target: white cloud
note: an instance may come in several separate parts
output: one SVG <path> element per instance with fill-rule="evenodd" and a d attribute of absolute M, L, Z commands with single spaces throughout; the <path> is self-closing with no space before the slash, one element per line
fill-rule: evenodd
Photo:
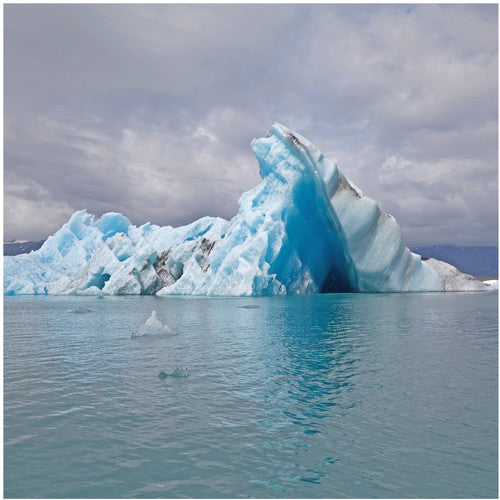
<path fill-rule="evenodd" d="M 33 232 L 36 238 L 42 238 L 47 227 L 54 227 L 53 220 L 61 221 L 61 213 L 66 220 L 74 210 L 87 208 L 98 216 L 107 211 L 121 211 L 138 225 L 148 221 L 163 225 L 176 225 L 189 222 L 203 215 L 215 215 L 230 218 L 236 213 L 238 199 L 241 193 L 259 182 L 257 163 L 249 150 L 246 156 L 228 143 L 215 140 L 216 135 L 223 134 L 227 123 L 224 118 L 228 113 L 238 122 L 238 113 L 234 110 L 212 110 L 206 119 L 193 127 L 185 126 L 183 130 L 176 133 L 167 128 L 137 123 L 124 129 L 116 136 L 61 122 L 40 118 L 22 133 L 25 140 L 41 149 L 48 144 L 53 150 L 46 153 L 47 158 L 61 157 L 57 165 L 40 162 L 37 170 L 32 169 L 33 154 L 31 149 L 17 156 L 18 168 L 9 170 L 5 185 L 6 218 L 5 223 L 6 236 L 17 234 L 22 226 L 22 216 L 32 220 L 36 215 L 39 224 L 28 224 L 22 234 Z M 48 216 L 46 223 L 40 221 L 39 206 L 47 199 L 53 200 L 42 213 Z M 23 194 L 28 194 L 29 201 L 23 204 Z M 13 216 L 15 209 L 19 215 Z"/>
<path fill-rule="evenodd" d="M 98 214 L 110 210 L 123 211 L 136 223 L 181 224 L 203 215 L 233 216 L 239 194 L 258 182 L 258 167 L 248 145 L 253 137 L 263 136 L 274 120 L 282 122 L 306 137 L 331 156 L 362 190 L 399 219 L 411 243 L 494 244 L 497 239 L 498 98 L 497 5 L 220 5 L 7 5 L 5 19 L 5 205 L 15 203 L 23 215 L 37 210 L 26 186 L 37 185 L 36 203 L 57 204 L 48 217 L 85 207 Z M 18 217 L 11 225 L 6 209 L 6 237 L 28 237 L 35 226 L 40 236 L 53 230 L 52 220 L 32 226 Z"/>

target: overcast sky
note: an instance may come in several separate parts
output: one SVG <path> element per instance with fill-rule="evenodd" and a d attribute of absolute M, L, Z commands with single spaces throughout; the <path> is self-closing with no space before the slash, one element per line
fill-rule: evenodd
<path fill-rule="evenodd" d="M 401 223 L 407 244 L 493 245 L 497 243 L 498 189 L 498 20 L 497 5 L 194 5 L 37 5 L 9 4 L 4 6 L 4 113 L 4 239 L 43 239 L 59 228 L 75 210 L 84 208 L 99 216 L 108 211 L 122 212 L 136 224 L 182 225 L 207 214 L 231 218 L 236 212 L 239 195 L 259 183 L 258 166 L 249 145 L 252 138 L 263 136 L 275 120 L 302 134 L 334 160 L 346 175 Z"/>

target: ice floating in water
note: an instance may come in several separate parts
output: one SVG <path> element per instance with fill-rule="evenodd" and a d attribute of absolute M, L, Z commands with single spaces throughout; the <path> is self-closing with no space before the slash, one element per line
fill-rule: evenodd
<path fill-rule="evenodd" d="M 69 310 L 68 312 L 70 313 L 79 314 L 83 314 L 91 312 L 91 309 L 84 307 L 80 307 L 80 306 Z"/>
<path fill-rule="evenodd" d="M 338 169 L 337 165 L 303 137 L 276 122 L 266 137 L 253 140 L 251 146 L 260 165 L 261 183 L 242 195 L 238 203 L 238 212 L 230 221 L 206 216 L 184 227 L 160 227 L 147 223 L 137 228 L 122 214 L 109 213 L 96 220 L 84 210 L 77 212 L 36 252 L 4 258 L 4 294 L 60 294 L 223 295 L 244 296 L 330 292 L 388 292 L 485 290 L 489 287 L 449 265 L 432 259 L 424 261 L 404 245 L 401 228 L 393 217 L 381 211 L 375 201 L 367 197 Z"/>
<path fill-rule="evenodd" d="M 483 281 L 483 284 L 487 285 L 489 288 L 490 289 L 498 289 L 498 280 L 487 280 Z"/>
<path fill-rule="evenodd" d="M 257 305 L 244 305 L 242 306 L 238 306 L 238 308 L 245 309 L 258 309 L 261 307 Z"/>
<path fill-rule="evenodd" d="M 153 310 L 150 317 L 146 321 L 132 337 L 152 336 L 157 335 L 175 335 L 176 333 L 169 327 L 160 320 L 159 320 L 157 316 L 157 311 Z"/>
<path fill-rule="evenodd" d="M 184 378 L 189 376 L 189 372 L 186 366 L 181 366 L 183 367 L 177 367 L 174 371 L 170 373 L 170 376 L 176 378 Z"/>
<path fill-rule="evenodd" d="M 168 378 L 166 377 L 183 378 L 189 377 L 189 372 L 186 366 L 181 366 L 183 367 L 178 367 L 173 371 L 171 373 L 167 373 L 163 371 L 159 372 L 158 378 L 163 379 Z"/>

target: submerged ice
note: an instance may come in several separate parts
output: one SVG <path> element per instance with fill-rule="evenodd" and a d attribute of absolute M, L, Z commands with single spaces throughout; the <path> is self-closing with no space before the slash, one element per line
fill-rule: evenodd
<path fill-rule="evenodd" d="M 343 175 L 336 165 L 307 140 L 279 124 L 274 124 L 266 137 L 252 140 L 251 146 L 260 165 L 261 183 L 241 196 L 237 215 L 229 221 L 208 216 L 183 227 L 161 227 L 147 223 L 137 228 L 122 214 L 108 213 L 97 220 L 84 210 L 75 213 L 37 252 L 4 258 L 4 291 L 8 294 L 150 294 L 238 295 L 242 296 L 331 292 L 382 292 L 484 290 L 487 286 L 441 261 L 424 261 L 404 245 L 401 229 L 393 217 L 381 211 L 375 201 L 367 197 Z"/>
<path fill-rule="evenodd" d="M 189 371 L 186 366 L 180 366 L 182 367 L 178 367 L 170 373 L 166 373 L 165 371 L 161 371 L 158 375 L 158 379 L 159 378 L 163 380 L 169 377 L 176 378 L 185 378 L 189 377 Z"/>

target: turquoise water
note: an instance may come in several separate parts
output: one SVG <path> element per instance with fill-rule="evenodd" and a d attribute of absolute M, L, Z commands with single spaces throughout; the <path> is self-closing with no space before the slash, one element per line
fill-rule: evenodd
<path fill-rule="evenodd" d="M 4 301 L 4 491 L 5 497 L 69 498 L 184 497 L 497 497 L 497 314 L 497 292 L 480 293 L 402 294 L 348 294 L 260 298 L 124 297 L 6 297 Z M 179 336 L 131 338 L 153 311 Z M 189 377 L 157 377 L 161 370 L 170 375 L 177 367 L 186 367 Z"/>

